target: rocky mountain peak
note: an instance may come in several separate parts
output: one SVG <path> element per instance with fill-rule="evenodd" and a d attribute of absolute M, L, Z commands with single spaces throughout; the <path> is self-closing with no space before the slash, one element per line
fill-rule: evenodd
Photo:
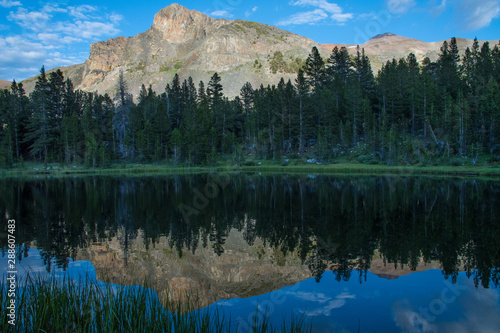
<path fill-rule="evenodd" d="M 389 37 L 394 37 L 399 36 L 392 33 L 386 32 L 388 33 L 379 34 L 371 38 L 371 40 L 373 40 Z"/>
<path fill-rule="evenodd" d="M 160 10 L 155 16 L 151 29 L 155 31 L 161 35 L 163 40 L 176 43 L 191 41 L 194 39 L 199 39 L 204 37 L 216 28 L 231 21 L 220 19 L 215 19 L 195 10 L 190 10 L 185 7 L 175 3 Z"/>

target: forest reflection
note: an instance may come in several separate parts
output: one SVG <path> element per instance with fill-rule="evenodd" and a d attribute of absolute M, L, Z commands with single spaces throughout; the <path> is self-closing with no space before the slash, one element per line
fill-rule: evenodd
<path fill-rule="evenodd" d="M 500 182 L 487 180 L 419 177 L 394 177 L 288 176 L 233 175 L 215 197 L 196 202 L 197 193 L 203 193 L 206 184 L 213 184 L 214 175 L 201 175 L 130 178 L 96 177 L 27 180 L 5 179 L 0 181 L 0 215 L 15 216 L 18 223 L 16 241 L 24 247 L 18 254 L 20 260 L 27 254 L 28 244 L 34 244 L 40 250 L 48 272 L 54 263 L 60 267 L 67 267 L 70 258 L 75 258 L 78 252 L 94 243 L 120 236 L 125 265 L 130 242 L 140 234 L 147 248 L 159 243 L 160 237 L 167 237 L 169 246 L 181 257 L 186 250 L 195 254 L 199 247 L 212 247 L 215 257 L 224 253 L 225 240 L 232 229 L 238 230 L 250 246 L 258 237 L 268 246 L 281 250 L 284 255 L 295 251 L 318 282 L 326 270 L 332 270 L 338 281 L 347 281 L 354 276 L 363 282 L 375 255 L 381 256 L 384 262 L 397 268 L 408 267 L 415 270 L 419 262 L 439 261 L 444 277 L 456 281 L 459 271 L 465 271 L 478 287 L 498 287 L 500 275 L 500 226 L 498 212 L 500 201 Z M 0 239 L 1 255 L 6 255 L 6 237 Z M 186 213 L 179 209 L 183 205 L 193 209 L 186 222 Z"/>

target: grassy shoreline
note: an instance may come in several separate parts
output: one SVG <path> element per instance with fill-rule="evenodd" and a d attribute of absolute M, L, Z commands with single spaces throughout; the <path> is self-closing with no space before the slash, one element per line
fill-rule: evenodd
<path fill-rule="evenodd" d="M 184 174 L 198 174 L 219 172 L 238 173 L 298 174 L 351 175 L 401 175 L 405 176 L 418 175 L 429 175 L 471 177 L 500 177 L 500 166 L 489 165 L 485 166 L 402 166 L 372 165 L 357 163 L 343 163 L 323 165 L 307 164 L 283 166 L 272 162 L 264 162 L 260 165 L 244 166 L 233 166 L 226 164 L 208 167 L 198 166 L 194 167 L 151 164 L 117 164 L 107 168 L 86 168 L 81 166 L 67 167 L 56 165 L 50 165 L 45 167 L 41 164 L 32 163 L 23 167 L 15 167 L 7 169 L 0 169 L 0 178 L 11 178 L 35 176 L 121 176 L 138 176 Z"/>

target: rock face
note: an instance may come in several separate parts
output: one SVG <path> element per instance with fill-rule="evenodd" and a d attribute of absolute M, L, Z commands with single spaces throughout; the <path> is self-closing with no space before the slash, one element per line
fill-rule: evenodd
<path fill-rule="evenodd" d="M 116 95 L 118 74 L 122 70 L 130 92 L 136 97 L 142 84 L 151 85 L 155 91 L 161 93 L 177 72 L 182 80 L 192 77 L 196 83 L 202 80 L 206 83 L 216 71 L 221 76 L 225 95 L 231 98 L 238 95 L 243 84 L 248 81 L 256 88 L 261 84 L 277 84 L 281 77 L 294 80 L 296 75 L 296 66 L 308 56 L 313 46 L 317 46 L 323 57 L 328 57 L 335 44 L 317 44 L 313 40 L 267 25 L 249 21 L 217 19 L 173 3 L 156 14 L 150 29 L 145 32 L 129 38 L 120 37 L 92 44 L 90 48 L 90 55 L 85 63 L 62 68 L 64 75 L 72 80 L 76 89 Z M 407 56 L 409 52 L 415 53 L 419 62 L 426 56 L 436 60 L 442 42 L 428 43 L 387 33 L 373 38 L 361 46 L 370 58 L 375 72 L 388 60 Z M 283 54 L 283 68 L 289 69 L 275 74 L 271 69 L 271 62 L 277 50 Z M 472 44 L 472 40 L 458 39 L 458 46 L 462 52 Z M 28 93 L 34 89 L 36 78 L 32 78 L 23 82 Z M 356 45 L 345 45 L 352 54 L 356 53 Z"/>
<path fill-rule="evenodd" d="M 213 34 L 220 27 L 229 23 L 230 21 L 219 19 L 215 19 L 193 10 L 188 10 L 178 4 L 173 4 L 156 13 L 151 29 L 155 31 L 162 39 L 174 43 L 191 43 L 205 39 L 209 35 Z"/>

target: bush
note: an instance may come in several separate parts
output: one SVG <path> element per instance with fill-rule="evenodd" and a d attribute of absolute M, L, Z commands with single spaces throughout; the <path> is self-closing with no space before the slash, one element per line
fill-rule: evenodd
<path fill-rule="evenodd" d="M 246 161 L 242 164 L 245 166 L 255 166 L 258 164 L 254 161 L 252 161 L 248 160 L 250 161 Z"/>
<path fill-rule="evenodd" d="M 307 165 L 307 164 L 304 160 L 300 159 L 295 160 L 293 161 L 293 165 L 299 166 L 300 165 Z"/>
<path fill-rule="evenodd" d="M 458 158 L 454 158 L 450 160 L 449 164 L 452 166 L 463 166 L 464 164 L 462 159 Z"/>
<path fill-rule="evenodd" d="M 378 161 L 371 155 L 359 155 L 357 159 L 359 163 L 373 165 L 378 164 Z"/>

